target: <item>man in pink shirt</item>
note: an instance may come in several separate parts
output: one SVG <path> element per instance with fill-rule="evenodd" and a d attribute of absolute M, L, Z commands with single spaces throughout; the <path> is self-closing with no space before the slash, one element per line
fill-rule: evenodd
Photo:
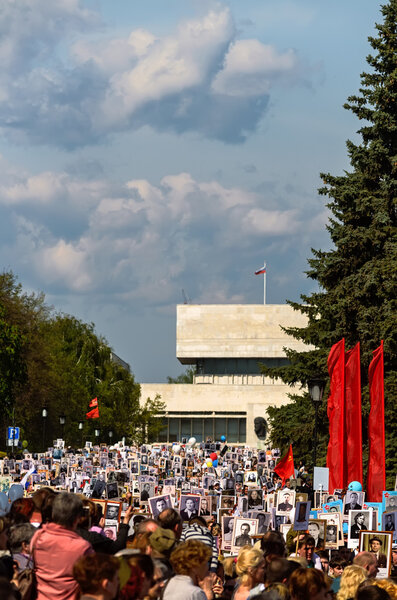
<path fill-rule="evenodd" d="M 73 576 L 73 566 L 77 559 L 82 556 L 93 552 L 92 545 L 75 532 L 79 518 L 82 513 L 83 505 L 81 499 L 74 494 L 65 492 L 57 495 L 54 500 L 52 511 L 52 521 L 43 525 L 34 535 L 31 542 L 30 548 L 34 561 L 37 584 L 37 600 L 77 600 L 79 593 L 78 585 Z"/>

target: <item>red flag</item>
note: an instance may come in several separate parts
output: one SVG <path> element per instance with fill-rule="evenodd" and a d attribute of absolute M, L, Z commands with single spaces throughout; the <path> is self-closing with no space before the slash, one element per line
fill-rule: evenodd
<path fill-rule="evenodd" d="M 91 408 L 99 406 L 98 405 L 98 401 L 97 397 L 93 399 L 92 399 L 89 404 L 90 409 Z"/>
<path fill-rule="evenodd" d="M 351 481 L 358 481 L 363 485 L 362 446 L 362 428 L 361 405 L 361 386 L 360 363 L 360 343 L 357 343 L 355 347 L 347 352 L 345 356 L 345 425 L 346 429 L 345 433 L 346 443 L 345 478 L 344 485 L 345 488 Z"/>
<path fill-rule="evenodd" d="M 89 419 L 99 418 L 99 410 L 97 406 L 90 411 L 86 413 L 86 418 Z"/>
<path fill-rule="evenodd" d="M 344 484 L 344 442 L 345 438 L 344 433 L 344 391 L 345 369 L 345 341 L 344 338 L 332 346 L 328 359 L 328 370 L 330 378 L 330 394 L 328 400 L 327 414 L 329 419 L 329 441 L 327 455 L 327 466 L 329 469 L 329 490 L 332 494 L 335 489 L 343 488 Z"/>
<path fill-rule="evenodd" d="M 369 389 L 371 406 L 368 425 L 369 451 L 368 473 L 367 486 L 367 499 L 374 502 L 382 502 L 382 492 L 385 488 L 385 438 L 384 415 L 384 372 L 383 339 L 380 346 L 373 353 L 373 358 L 369 366 Z"/>
<path fill-rule="evenodd" d="M 282 479 L 282 484 L 284 484 L 285 480 L 291 477 L 294 477 L 294 466 L 293 457 L 292 444 L 291 444 L 287 453 L 283 458 L 281 458 L 274 469 L 274 472 L 279 475 Z"/>

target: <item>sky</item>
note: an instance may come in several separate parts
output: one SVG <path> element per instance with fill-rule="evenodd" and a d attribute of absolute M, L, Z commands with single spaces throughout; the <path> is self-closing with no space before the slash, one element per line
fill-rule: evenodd
<path fill-rule="evenodd" d="M 12 270 L 27 291 L 43 292 L 54 309 L 95 324 L 97 333 L 104 336 L 115 352 L 129 364 L 138 382 L 162 382 L 185 371 L 176 358 L 176 306 L 187 298 L 193 303 L 263 303 L 263 278 L 253 273 L 267 262 L 267 303 L 282 303 L 316 290 L 315 283 L 304 275 L 312 248 L 329 250 L 326 200 L 317 194 L 323 171 L 341 175 L 349 166 L 345 142 L 355 138 L 359 123 L 343 106 L 348 96 L 357 92 L 370 48 L 367 38 L 381 18 L 378 0 L 235 0 L 1 0 L 0 27 L 0 251 L 2 270 Z"/>

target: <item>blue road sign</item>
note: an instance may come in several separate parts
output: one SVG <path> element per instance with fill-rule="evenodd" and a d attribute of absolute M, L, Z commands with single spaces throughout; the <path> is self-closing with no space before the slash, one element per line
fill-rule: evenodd
<path fill-rule="evenodd" d="M 7 436 L 9 440 L 19 440 L 20 434 L 20 428 L 18 427 L 8 427 L 8 431 Z"/>

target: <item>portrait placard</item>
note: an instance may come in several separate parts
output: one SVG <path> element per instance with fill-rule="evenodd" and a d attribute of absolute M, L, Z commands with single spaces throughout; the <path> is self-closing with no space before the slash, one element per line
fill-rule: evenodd
<path fill-rule="evenodd" d="M 257 531 L 258 521 L 255 519 L 249 519 L 236 517 L 234 521 L 234 525 L 232 543 L 232 552 L 238 552 L 240 548 L 246 545 L 253 545 L 254 541 L 250 536 L 256 535 Z"/>
<path fill-rule="evenodd" d="M 390 574 L 391 562 L 392 542 L 393 532 L 375 531 L 360 531 L 359 546 L 359 552 L 365 551 L 373 553 L 376 557 L 377 561 L 378 572 L 376 576 L 378 578 L 388 578 Z"/>
<path fill-rule="evenodd" d="M 348 514 L 348 548 L 358 548 L 359 543 L 360 531 L 370 530 L 372 526 L 372 515 L 370 509 L 366 510 L 350 510 Z"/>

